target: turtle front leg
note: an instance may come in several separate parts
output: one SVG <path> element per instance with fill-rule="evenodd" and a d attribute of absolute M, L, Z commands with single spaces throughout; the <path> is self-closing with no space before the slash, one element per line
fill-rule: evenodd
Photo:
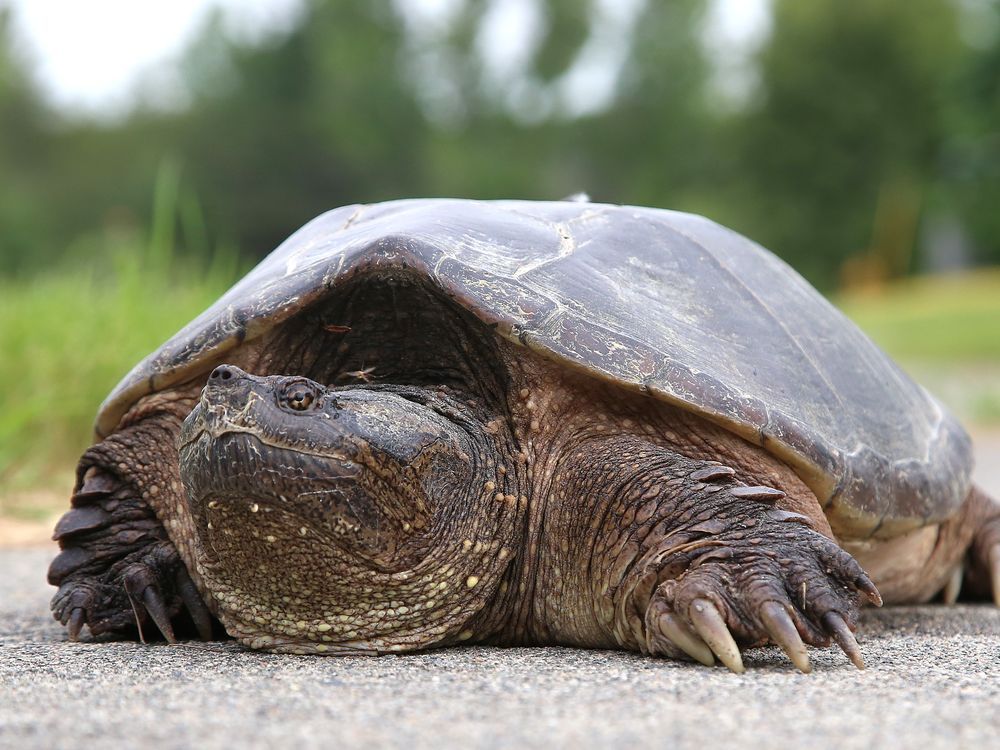
<path fill-rule="evenodd" d="M 577 476 L 573 495 L 601 499 L 601 526 L 590 530 L 598 539 L 592 558 L 581 566 L 594 576 L 589 585 L 595 595 L 596 621 L 605 623 L 618 645 L 652 655 L 694 660 L 710 666 L 717 659 L 736 673 L 744 670 L 740 649 L 772 642 L 780 646 L 802 672 L 811 670 L 805 645 L 826 646 L 835 640 L 859 668 L 864 665 L 853 633 L 860 605 L 865 598 L 880 605 L 880 594 L 858 563 L 833 540 L 815 530 L 807 517 L 782 508 L 783 491 L 741 483 L 733 470 L 716 462 L 696 461 L 635 438 L 623 437 L 594 444 Z"/>
<path fill-rule="evenodd" d="M 51 562 L 48 581 L 59 588 L 51 603 L 54 617 L 68 627 L 70 639 L 76 640 L 85 624 L 93 635 L 148 638 L 158 631 L 169 641 L 175 641 L 175 628 L 193 627 L 205 640 L 212 637 L 213 620 L 154 508 L 154 504 L 171 502 L 171 494 L 180 491 L 174 442 L 185 406 L 172 399 L 140 408 L 118 432 L 87 450 L 79 462 L 71 509 L 59 520 L 53 535 L 63 551 Z"/>
<path fill-rule="evenodd" d="M 632 589 L 632 606 L 643 611 L 639 648 L 646 653 L 676 657 L 685 655 L 710 666 L 716 657 L 734 672 L 744 671 L 740 649 L 770 642 L 780 646 L 800 672 L 812 671 L 806 646 L 826 647 L 834 639 L 858 668 L 865 667 L 854 633 L 859 606 L 864 597 L 881 605 L 880 594 L 857 562 L 834 542 L 808 527 L 803 517 L 766 507 L 758 500 L 739 495 L 740 505 L 720 508 L 711 516 L 710 525 L 721 524 L 725 527 L 709 535 L 696 534 L 689 542 L 671 543 L 652 552 L 653 566 L 644 566 L 647 576 Z M 731 489 L 758 491 L 766 488 L 736 486 Z M 678 574 L 663 581 L 663 572 Z"/>

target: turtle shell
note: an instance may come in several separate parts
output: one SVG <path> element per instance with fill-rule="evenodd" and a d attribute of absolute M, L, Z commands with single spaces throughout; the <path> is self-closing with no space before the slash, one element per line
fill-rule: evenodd
<path fill-rule="evenodd" d="M 102 404 L 96 426 L 98 436 L 107 435 L 137 398 L 194 378 L 231 350 L 337 290 L 339 283 L 367 268 L 421 275 L 504 337 L 564 365 L 696 412 L 761 446 L 793 467 L 820 499 L 837 534 L 843 538 L 888 537 L 950 516 L 969 493 L 972 458 L 970 439 L 954 418 L 790 267 L 754 242 L 702 217 L 668 210 L 571 202 L 484 202 L 432 199 L 344 207 L 323 214 L 301 228 L 206 311 L 133 369 Z"/>

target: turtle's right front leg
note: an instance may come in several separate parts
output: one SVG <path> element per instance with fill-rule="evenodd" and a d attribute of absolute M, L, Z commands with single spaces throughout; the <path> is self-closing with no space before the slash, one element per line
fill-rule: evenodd
<path fill-rule="evenodd" d="M 146 638 L 158 631 L 169 641 L 175 641 L 175 628 L 194 628 L 205 640 L 212 637 L 213 620 L 153 507 L 163 507 L 182 491 L 178 476 L 175 440 L 181 420 L 191 404 L 177 399 L 153 398 L 127 415 L 120 430 L 86 451 L 80 459 L 71 509 L 58 521 L 54 535 L 62 550 L 49 567 L 48 581 L 59 588 L 51 603 L 54 617 L 68 627 L 70 638 L 75 640 L 86 624 L 93 635 Z"/>

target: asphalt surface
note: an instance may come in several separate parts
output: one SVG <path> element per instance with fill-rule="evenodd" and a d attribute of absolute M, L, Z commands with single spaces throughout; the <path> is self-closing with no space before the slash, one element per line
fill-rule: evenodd
<path fill-rule="evenodd" d="M 775 648 L 747 652 L 745 676 L 624 653 L 557 648 L 457 648 L 406 656 L 370 657 L 300 657 L 249 652 L 232 643 L 199 644 L 67 643 L 63 629 L 50 619 L 44 572 L 52 552 L 46 549 L 0 549 L 0 747 L 13 747 L 342 747 L 566 747 L 775 748 L 964 747 L 984 750 L 1000 746 L 1000 610 L 985 606 L 899 608 L 867 613 L 859 634 L 868 669 L 859 672 L 835 651 L 813 651 L 814 673 L 798 674 Z"/>

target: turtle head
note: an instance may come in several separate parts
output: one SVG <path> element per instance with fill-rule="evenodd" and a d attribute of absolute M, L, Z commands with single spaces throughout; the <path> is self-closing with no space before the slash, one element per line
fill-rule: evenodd
<path fill-rule="evenodd" d="M 483 604 L 492 574 L 484 574 L 483 565 L 463 554 L 462 536 L 489 534 L 497 552 L 504 532 L 482 516 L 476 490 L 486 483 L 478 457 L 483 449 L 425 390 L 398 386 L 331 389 L 301 376 L 254 376 L 228 364 L 213 369 L 195 409 L 185 421 L 179 440 L 180 466 L 195 537 L 192 553 L 196 571 L 230 633 L 252 646 L 292 651 L 386 651 L 425 647 L 453 636 Z"/>

